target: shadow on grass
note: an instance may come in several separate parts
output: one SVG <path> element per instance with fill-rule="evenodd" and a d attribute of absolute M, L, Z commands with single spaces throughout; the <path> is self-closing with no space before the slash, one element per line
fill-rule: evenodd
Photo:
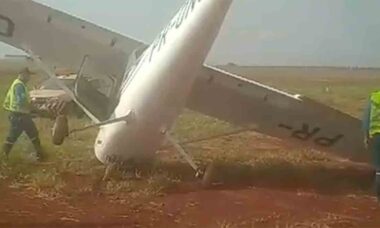
<path fill-rule="evenodd" d="M 319 165 L 310 165 L 306 166 L 296 165 L 288 162 L 280 161 L 275 163 L 267 164 L 246 165 L 226 162 L 215 162 L 211 182 L 218 183 L 215 188 L 228 189 L 237 189 L 249 186 L 279 189 L 287 189 L 292 190 L 299 189 L 315 191 L 322 194 L 340 194 L 356 192 L 368 192 L 372 189 L 374 173 L 370 168 L 339 166 L 332 167 Z M 159 169 L 164 171 L 185 182 L 190 181 L 194 181 L 194 172 L 189 168 L 187 164 L 175 162 L 161 164 Z"/>
<path fill-rule="evenodd" d="M 369 167 L 350 166 L 338 163 L 333 165 L 325 164 L 297 164 L 280 160 L 257 162 L 249 165 L 235 162 L 223 161 L 214 162 L 214 169 L 210 181 L 218 184 L 211 188 L 222 189 L 240 189 L 250 187 L 257 187 L 286 190 L 304 190 L 313 191 L 324 194 L 369 193 L 372 189 L 374 173 Z M 61 191 L 72 194 L 80 190 L 87 194 L 91 190 L 103 191 L 104 186 L 117 185 L 119 190 L 114 192 L 122 192 L 126 189 L 130 192 L 148 189 L 165 193 L 173 193 L 195 191 L 200 189 L 199 181 L 194 177 L 194 172 L 187 163 L 175 160 L 171 161 L 158 161 L 139 168 L 141 179 L 127 179 L 122 172 L 117 172 L 112 175 L 110 183 L 102 183 L 99 190 L 98 183 L 104 173 L 104 167 L 94 161 L 85 164 L 81 163 L 77 165 L 88 167 L 84 173 L 84 167 L 78 167 L 74 164 L 62 166 L 56 165 L 45 165 L 9 164 L 1 170 L 8 168 L 10 173 L 6 176 L 10 179 L 19 179 L 20 174 L 27 174 L 36 188 L 46 186 L 55 189 L 57 183 L 62 184 Z"/>

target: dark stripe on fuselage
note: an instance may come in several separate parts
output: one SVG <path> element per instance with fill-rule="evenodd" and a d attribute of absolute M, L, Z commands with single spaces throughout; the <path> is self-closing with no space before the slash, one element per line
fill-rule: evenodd
<path fill-rule="evenodd" d="M 139 59 L 134 66 L 131 67 L 125 75 L 123 81 L 122 85 L 120 89 L 121 93 L 120 94 L 124 92 L 144 63 L 149 63 L 153 60 L 154 54 L 159 53 L 161 49 L 165 46 L 167 40 L 167 36 L 169 32 L 175 29 L 179 29 L 194 10 L 197 4 L 203 0 L 189 0 L 180 10 L 174 18 L 164 29 L 154 41 L 150 46 L 142 55 Z"/>

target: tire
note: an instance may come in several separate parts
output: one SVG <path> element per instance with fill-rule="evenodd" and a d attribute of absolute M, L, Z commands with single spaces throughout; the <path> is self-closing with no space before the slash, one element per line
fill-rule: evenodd
<path fill-rule="evenodd" d="M 52 131 L 52 141 L 54 145 L 58 145 L 58 146 L 63 144 L 64 140 L 68 135 L 69 131 L 68 126 L 68 120 L 66 116 L 64 115 L 59 115 L 58 117 L 57 115 Z"/>
<path fill-rule="evenodd" d="M 213 162 L 206 167 L 206 169 L 204 175 L 202 179 L 202 183 L 201 183 L 203 188 L 206 189 L 211 188 L 214 181 L 215 181 L 216 166 Z"/>

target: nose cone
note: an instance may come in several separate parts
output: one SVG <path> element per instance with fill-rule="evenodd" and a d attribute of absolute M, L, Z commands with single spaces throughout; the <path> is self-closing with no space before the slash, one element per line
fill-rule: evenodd
<path fill-rule="evenodd" d="M 139 161 L 152 159 L 154 157 L 157 146 L 158 138 L 154 135 L 153 135 L 148 131 L 135 128 L 124 123 L 117 123 L 115 124 L 108 125 L 101 127 L 95 142 L 94 148 L 96 157 L 100 161 L 104 164 L 117 163 L 122 163 L 127 162 L 132 160 L 136 162 Z"/>
<path fill-rule="evenodd" d="M 143 162 L 147 160 L 151 160 L 155 157 L 155 153 L 161 143 L 163 136 L 160 132 L 156 130 L 156 126 L 152 126 L 151 124 L 141 125 L 135 124 L 129 124 L 121 122 L 103 126 L 101 127 L 94 145 L 95 154 L 99 161 L 105 164 L 116 163 L 123 163 L 131 161 L 136 162 Z"/>
<path fill-rule="evenodd" d="M 126 145 L 128 144 L 128 138 L 129 140 L 128 133 L 125 123 L 116 123 L 114 124 L 106 125 L 101 127 L 99 131 L 98 135 L 96 139 L 94 148 L 95 150 L 95 154 L 99 161 L 105 164 L 112 162 L 116 162 L 118 160 L 122 160 L 123 158 L 129 150 L 126 149 Z"/>

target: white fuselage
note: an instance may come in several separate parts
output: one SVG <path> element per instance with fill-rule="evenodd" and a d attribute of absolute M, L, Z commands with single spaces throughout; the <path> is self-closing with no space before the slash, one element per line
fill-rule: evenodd
<path fill-rule="evenodd" d="M 186 4 L 144 53 L 137 62 L 126 74 L 126 82 L 121 86 L 122 90 L 119 103 L 114 112 L 113 118 L 123 117 L 132 111 L 132 118 L 128 123 L 120 122 L 101 127 L 95 143 L 95 153 L 98 159 L 104 163 L 123 162 L 151 158 L 162 143 L 166 134 L 171 128 L 174 122 L 185 106 L 186 99 L 191 91 L 192 85 L 208 54 L 224 20 L 226 14 L 233 0 L 188 0 Z"/>

